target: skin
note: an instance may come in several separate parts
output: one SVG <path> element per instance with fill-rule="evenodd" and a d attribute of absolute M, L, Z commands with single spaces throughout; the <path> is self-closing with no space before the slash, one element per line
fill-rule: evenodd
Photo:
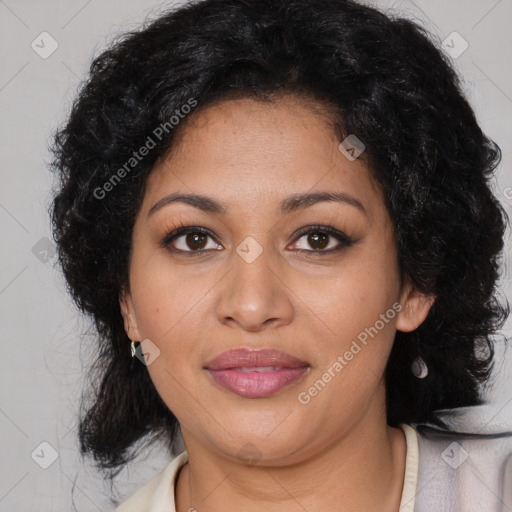
<path fill-rule="evenodd" d="M 403 431 L 386 424 L 384 372 L 396 330 L 411 331 L 423 322 L 434 299 L 422 295 L 406 282 L 401 287 L 393 228 L 382 194 L 373 182 L 362 158 L 350 161 L 338 149 L 339 142 L 325 116 L 302 98 L 283 96 L 271 105 L 248 99 L 227 100 L 190 115 L 172 152 L 157 162 L 148 179 L 145 196 L 134 226 L 129 288 L 119 296 L 127 334 L 131 340 L 149 339 L 161 352 L 147 368 L 159 394 L 178 419 L 190 460 L 179 473 L 176 489 L 176 511 L 273 511 L 333 510 L 398 511 L 403 486 L 406 450 Z M 269 397 L 247 399 L 220 388 L 203 367 L 220 352 L 239 347 L 272 347 L 309 362 L 310 367 L 299 381 Z M 397 302 L 403 307 L 306 406 L 296 396 L 313 385 L 361 333 Z M 321 191 L 344 192 L 361 201 L 367 214 L 347 203 L 324 201 L 290 213 L 280 213 L 279 205 L 288 195 Z M 149 209 L 163 197 L 175 192 L 205 195 L 225 205 L 224 213 L 206 212 L 182 202 L 170 203 L 148 216 Z M 331 236 L 327 246 L 295 234 L 298 229 L 312 224 L 331 225 L 356 242 L 346 247 Z M 162 238 L 181 224 L 208 228 L 215 238 L 198 238 L 204 253 L 196 254 L 198 244 L 183 235 L 166 248 L 160 245 Z M 235 249 L 250 235 L 264 250 L 251 264 L 242 259 Z M 247 464 L 236 454 L 249 442 L 259 452 L 257 464 Z M 331 247 L 340 247 L 339 251 L 320 253 Z"/>

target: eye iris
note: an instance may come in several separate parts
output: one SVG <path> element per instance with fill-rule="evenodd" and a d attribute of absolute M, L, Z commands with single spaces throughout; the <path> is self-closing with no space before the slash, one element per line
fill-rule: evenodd
<path fill-rule="evenodd" d="M 315 232 L 317 233 L 312 233 L 308 235 L 308 243 L 315 249 L 321 249 L 325 248 L 328 244 L 328 239 L 329 235 L 319 232 Z"/>
<path fill-rule="evenodd" d="M 191 234 L 187 234 L 186 238 L 186 242 L 187 246 L 191 249 L 202 249 L 206 244 L 206 235 L 198 233 L 195 233 Z"/>

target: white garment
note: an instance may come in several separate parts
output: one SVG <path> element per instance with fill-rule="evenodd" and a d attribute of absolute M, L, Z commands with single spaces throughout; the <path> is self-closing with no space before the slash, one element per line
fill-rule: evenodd
<path fill-rule="evenodd" d="M 512 512 L 512 431 L 493 434 L 483 434 L 473 433 L 465 434 L 440 431 L 427 426 L 417 426 L 420 460 L 414 512 L 488 512 Z"/>
<path fill-rule="evenodd" d="M 478 437 L 473 434 L 459 434 L 443 431 L 424 425 L 399 424 L 406 436 L 407 450 L 404 483 L 399 512 L 512 512 L 512 432 L 502 432 L 490 434 L 483 434 Z M 114 512 L 176 512 L 174 491 L 175 481 L 180 468 L 189 460 L 185 450 L 170 462 L 159 474 L 138 490 L 128 499 L 116 508 Z"/>

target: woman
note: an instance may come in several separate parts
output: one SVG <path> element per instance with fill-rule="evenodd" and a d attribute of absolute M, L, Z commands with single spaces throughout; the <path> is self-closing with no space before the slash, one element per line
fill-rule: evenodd
<path fill-rule="evenodd" d="M 144 442 L 163 440 L 175 456 L 180 433 L 186 448 L 160 473 L 115 510 L 142 511 L 378 510 L 382 511 L 499 510 L 508 504 L 512 478 L 506 459 L 512 452 L 512 436 L 506 430 L 475 438 L 486 431 L 455 432 L 441 412 L 482 404 L 481 385 L 489 381 L 497 332 L 508 314 L 508 306 L 498 302 L 496 288 L 507 217 L 488 185 L 500 157 L 499 148 L 481 132 L 450 63 L 422 29 L 411 21 L 391 18 L 374 9 L 347 0 L 203 0 L 167 13 L 140 31 L 128 34 L 98 57 L 65 125 L 56 135 L 54 169 L 61 178 L 51 214 L 62 267 L 76 304 L 94 318 L 98 332 L 97 391 L 95 401 L 80 420 L 80 446 L 112 477 L 137 454 Z"/>

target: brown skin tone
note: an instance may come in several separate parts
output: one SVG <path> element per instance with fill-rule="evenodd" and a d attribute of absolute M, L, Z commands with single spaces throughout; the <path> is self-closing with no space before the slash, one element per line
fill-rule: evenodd
<path fill-rule="evenodd" d="M 119 297 L 128 337 L 133 340 L 151 339 L 161 353 L 147 369 L 162 399 L 178 418 L 190 461 L 179 474 L 176 490 L 177 512 L 187 512 L 191 506 L 200 512 L 337 510 L 398 511 L 403 485 L 406 448 L 403 431 L 386 424 L 384 371 L 396 330 L 411 331 L 423 322 L 434 299 L 418 294 L 408 283 L 400 284 L 393 228 L 381 191 L 375 186 L 362 159 L 350 161 L 338 150 L 339 142 L 327 120 L 300 98 L 286 96 L 269 105 L 248 98 L 223 102 L 190 116 L 173 153 L 158 161 L 149 177 L 143 203 L 134 227 L 129 289 Z M 240 347 L 272 347 L 309 362 L 310 367 L 299 381 L 267 398 L 247 399 L 220 388 L 203 368 L 209 360 L 223 351 Z M 360 334 L 398 301 L 403 309 L 305 406 L 298 401 L 298 394 L 309 389 Z M 280 213 L 279 204 L 290 195 L 322 191 L 347 193 L 361 202 L 367 214 L 350 204 L 323 201 L 290 213 Z M 210 213 L 180 202 L 170 203 L 148 216 L 150 208 L 163 197 L 175 192 L 208 196 L 225 206 L 225 213 Z M 331 225 L 355 241 L 347 247 L 330 235 L 313 238 L 296 234 L 298 229 L 312 225 Z M 206 227 L 214 237 L 179 236 L 167 248 L 159 246 L 162 238 L 180 225 Z M 248 235 L 254 238 L 264 250 L 254 262 L 248 264 L 235 250 Z M 247 465 L 236 455 L 248 441 L 258 449 L 261 459 L 254 465 Z"/>

